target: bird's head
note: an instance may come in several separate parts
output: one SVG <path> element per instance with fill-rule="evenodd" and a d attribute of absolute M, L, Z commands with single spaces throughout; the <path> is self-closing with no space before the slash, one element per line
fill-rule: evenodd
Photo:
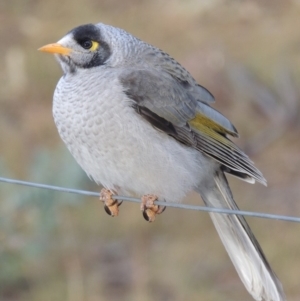
<path fill-rule="evenodd" d="M 104 65 L 110 66 L 118 64 L 122 59 L 126 53 L 126 46 L 124 47 L 126 40 L 129 42 L 136 39 L 124 31 L 123 30 L 99 23 L 101 24 L 90 24 L 82 25 L 73 29 L 56 43 L 45 45 L 38 50 L 45 52 L 53 53 L 56 57 L 65 73 L 74 73 L 79 69 L 86 69 Z"/>

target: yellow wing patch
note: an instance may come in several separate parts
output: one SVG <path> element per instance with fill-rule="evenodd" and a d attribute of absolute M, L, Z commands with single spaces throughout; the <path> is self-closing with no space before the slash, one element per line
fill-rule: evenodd
<path fill-rule="evenodd" d="M 207 134 L 214 132 L 215 132 L 217 138 L 217 133 L 226 135 L 227 134 L 231 135 L 232 136 L 237 136 L 237 134 L 236 133 L 225 128 L 203 114 L 199 113 L 197 113 L 195 117 L 191 120 L 189 121 L 189 125 L 196 130 L 203 132 L 203 130 Z"/>

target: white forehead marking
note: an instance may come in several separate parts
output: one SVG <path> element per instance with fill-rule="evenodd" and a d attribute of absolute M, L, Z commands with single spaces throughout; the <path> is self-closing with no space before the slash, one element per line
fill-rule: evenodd
<path fill-rule="evenodd" d="M 69 44 L 70 42 L 73 38 L 73 37 L 72 33 L 69 33 L 66 35 L 61 39 L 57 42 L 58 44 L 65 45 Z"/>

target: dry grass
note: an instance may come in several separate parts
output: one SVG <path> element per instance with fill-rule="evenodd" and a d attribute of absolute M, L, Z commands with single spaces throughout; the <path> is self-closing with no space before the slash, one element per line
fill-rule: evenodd
<path fill-rule="evenodd" d="M 1 174 L 35 181 L 81 188 L 99 189 L 87 180 L 85 175 L 62 146 L 51 117 L 51 101 L 54 88 L 61 73 L 53 57 L 36 52 L 37 47 L 57 40 L 73 27 L 80 24 L 100 21 L 121 27 L 168 52 L 185 66 L 197 80 L 214 94 L 217 100 L 216 107 L 233 121 L 242 136 L 237 143 L 251 155 L 268 180 L 268 188 L 231 180 L 236 200 L 243 209 L 295 215 L 300 215 L 299 94 L 300 60 L 299 51 L 300 1 L 234 1 L 216 0 L 162 1 L 112 0 L 64 1 L 12 0 L 0 2 L 0 13 L 2 29 L 0 33 L 0 79 L 2 83 L 0 94 L 0 164 Z M 105 213 L 97 200 L 16 187 L 1 184 L 0 219 L 0 300 L 65 300 L 69 301 L 124 300 L 138 301 L 165 300 L 251 300 L 237 276 L 220 242 L 207 214 L 170 209 L 152 225 L 144 223 L 136 205 L 123 204 L 120 218 L 110 219 Z M 289 300 L 300 300 L 299 275 L 300 253 L 299 226 L 295 224 L 264 220 L 250 219 L 250 223 L 283 284 Z M 196 202 L 196 196 L 192 195 L 190 200 Z"/>

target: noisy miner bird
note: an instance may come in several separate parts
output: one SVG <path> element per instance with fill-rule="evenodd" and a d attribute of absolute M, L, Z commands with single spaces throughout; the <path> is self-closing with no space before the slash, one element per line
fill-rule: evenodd
<path fill-rule="evenodd" d="M 154 204 L 157 199 L 169 202 L 179 202 L 192 190 L 198 191 L 207 206 L 238 210 L 226 179 L 225 172 L 251 183 L 258 182 L 266 184 L 265 179 L 249 158 L 230 140 L 228 136 L 238 137 L 237 131 L 228 119 L 209 105 L 214 102 L 214 98 L 210 92 L 198 84 L 188 71 L 166 53 L 142 41 L 121 29 L 100 23 L 95 25 L 89 24 L 74 28 L 56 43 L 47 45 L 38 50 L 54 53 L 64 73 L 57 86 L 54 95 L 53 114 L 60 136 L 78 163 L 95 182 L 103 185 L 101 196 L 107 212 L 112 215 L 117 215 L 119 203 L 113 200 L 112 196 L 116 194 L 138 195 L 142 198 L 141 208 L 146 219 L 152 221 L 157 213 L 161 213 L 165 209 Z M 260 246 L 243 216 L 209 213 L 228 253 L 244 285 L 255 300 L 278 301 L 286 300 L 282 286 L 266 259 Z"/>

